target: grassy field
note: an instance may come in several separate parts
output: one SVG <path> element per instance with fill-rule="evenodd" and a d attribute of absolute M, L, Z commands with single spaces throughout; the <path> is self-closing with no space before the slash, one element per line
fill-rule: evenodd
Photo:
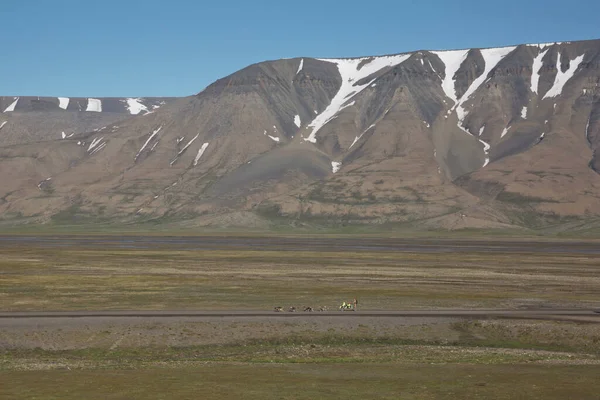
<path fill-rule="evenodd" d="M 236 250 L 201 251 L 162 249 L 150 250 L 63 248 L 50 248 L 13 246 L 1 248 L 0 269 L 0 301 L 4 310 L 152 309 L 243 309 L 270 310 L 275 306 L 336 306 L 342 301 L 358 297 L 363 309 L 444 308 L 463 307 L 507 307 L 553 305 L 590 307 L 600 305 L 600 256 L 584 254 L 532 254 L 454 253 L 340 252 Z"/>
<path fill-rule="evenodd" d="M 25 321 L 2 322 L 0 333 L 0 399 L 227 399 L 231 398 L 266 399 L 448 399 L 517 399 L 597 399 L 600 391 L 600 323 L 552 321 L 429 319 L 317 319 L 247 320 L 241 317 L 218 320 L 118 320 Z M 565 307 L 600 307 L 600 255 L 577 253 L 535 253 L 506 254 L 471 251 L 444 253 L 279 251 L 242 248 L 204 251 L 161 248 L 146 250 L 104 248 L 19 246 L 0 247 L 0 302 L 2 310 L 40 310 L 189 309 L 212 310 L 239 309 L 270 310 L 275 306 L 334 306 L 357 296 L 363 309 Z"/>

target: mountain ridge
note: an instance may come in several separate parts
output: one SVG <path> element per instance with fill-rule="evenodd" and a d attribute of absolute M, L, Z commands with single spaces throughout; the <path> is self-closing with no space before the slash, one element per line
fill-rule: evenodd
<path fill-rule="evenodd" d="M 134 222 L 176 220 L 185 225 L 269 225 L 275 222 L 301 223 L 414 224 L 416 220 L 431 228 L 456 229 L 475 227 L 533 227 L 600 213 L 597 151 L 600 120 L 600 40 L 439 51 L 422 50 L 394 55 L 336 59 L 293 58 L 256 63 L 218 80 L 195 95 L 173 100 L 153 113 L 109 125 L 102 131 L 90 131 L 49 143 L 65 161 L 41 160 L 26 151 L 27 146 L 1 150 L 28 160 L 29 172 L 42 162 L 55 168 L 51 192 L 40 196 L 38 185 L 48 179 L 36 171 L 36 187 L 25 185 L 14 175 L 10 186 L 17 188 L 4 195 L 0 208 L 3 215 L 14 214 L 40 222 L 53 222 L 69 208 L 73 218 L 103 219 Z M 11 164 L 7 156 L 0 158 L 0 167 Z M 13 159 L 13 168 L 23 168 Z"/>

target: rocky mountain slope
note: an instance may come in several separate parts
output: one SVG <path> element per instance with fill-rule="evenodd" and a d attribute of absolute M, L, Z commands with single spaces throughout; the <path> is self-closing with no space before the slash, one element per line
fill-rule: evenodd
<path fill-rule="evenodd" d="M 195 96 L 170 101 L 154 111 L 98 128 L 42 142 L 0 143 L 0 211 L 5 221 L 61 222 L 117 221 L 131 223 L 148 221 L 196 226 L 270 226 L 274 223 L 329 225 L 333 224 L 396 223 L 411 227 L 443 229 L 568 226 L 588 223 L 600 215 L 600 161 L 597 156 L 600 139 L 600 41 L 511 46 L 503 48 L 440 51 L 423 51 L 389 56 L 342 59 L 299 58 L 258 63 L 217 81 Z M 19 100 L 13 110 L 0 114 L 0 138 L 10 123 L 14 133 L 18 108 L 38 107 Z M 65 108 L 61 100 L 48 99 L 49 107 Z M 0 106 L 12 107 L 11 98 L 0 101 Z M 113 107 L 107 100 L 101 109 Z M 70 100 L 67 110 L 78 102 Z"/>
<path fill-rule="evenodd" d="M 0 135 L 0 145 L 11 145 L 56 139 L 101 128 L 134 115 L 144 115 L 156 110 L 174 99 L 170 98 L 79 98 L 57 97 L 15 97 L 0 97 L 0 121 L 3 131 Z"/>

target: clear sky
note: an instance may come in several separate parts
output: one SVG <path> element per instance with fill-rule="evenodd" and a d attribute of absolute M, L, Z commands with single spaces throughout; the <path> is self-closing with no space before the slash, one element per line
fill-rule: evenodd
<path fill-rule="evenodd" d="M 423 49 L 490 47 L 515 44 L 592 39 L 600 39 L 600 0 L 375 0 L 365 1 L 343 0 L 253 0 L 0 0 L 0 95 L 25 95 L 87 97 L 126 96 L 182 96 L 196 93 L 215 80 L 253 63 L 270 59 L 300 57 L 345 57 L 397 53 Z"/>

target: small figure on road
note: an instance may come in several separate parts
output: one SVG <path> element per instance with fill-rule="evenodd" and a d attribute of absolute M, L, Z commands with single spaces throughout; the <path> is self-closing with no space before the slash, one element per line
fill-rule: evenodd
<path fill-rule="evenodd" d="M 354 298 L 353 301 L 354 310 L 357 311 L 358 302 L 356 298 Z"/>

